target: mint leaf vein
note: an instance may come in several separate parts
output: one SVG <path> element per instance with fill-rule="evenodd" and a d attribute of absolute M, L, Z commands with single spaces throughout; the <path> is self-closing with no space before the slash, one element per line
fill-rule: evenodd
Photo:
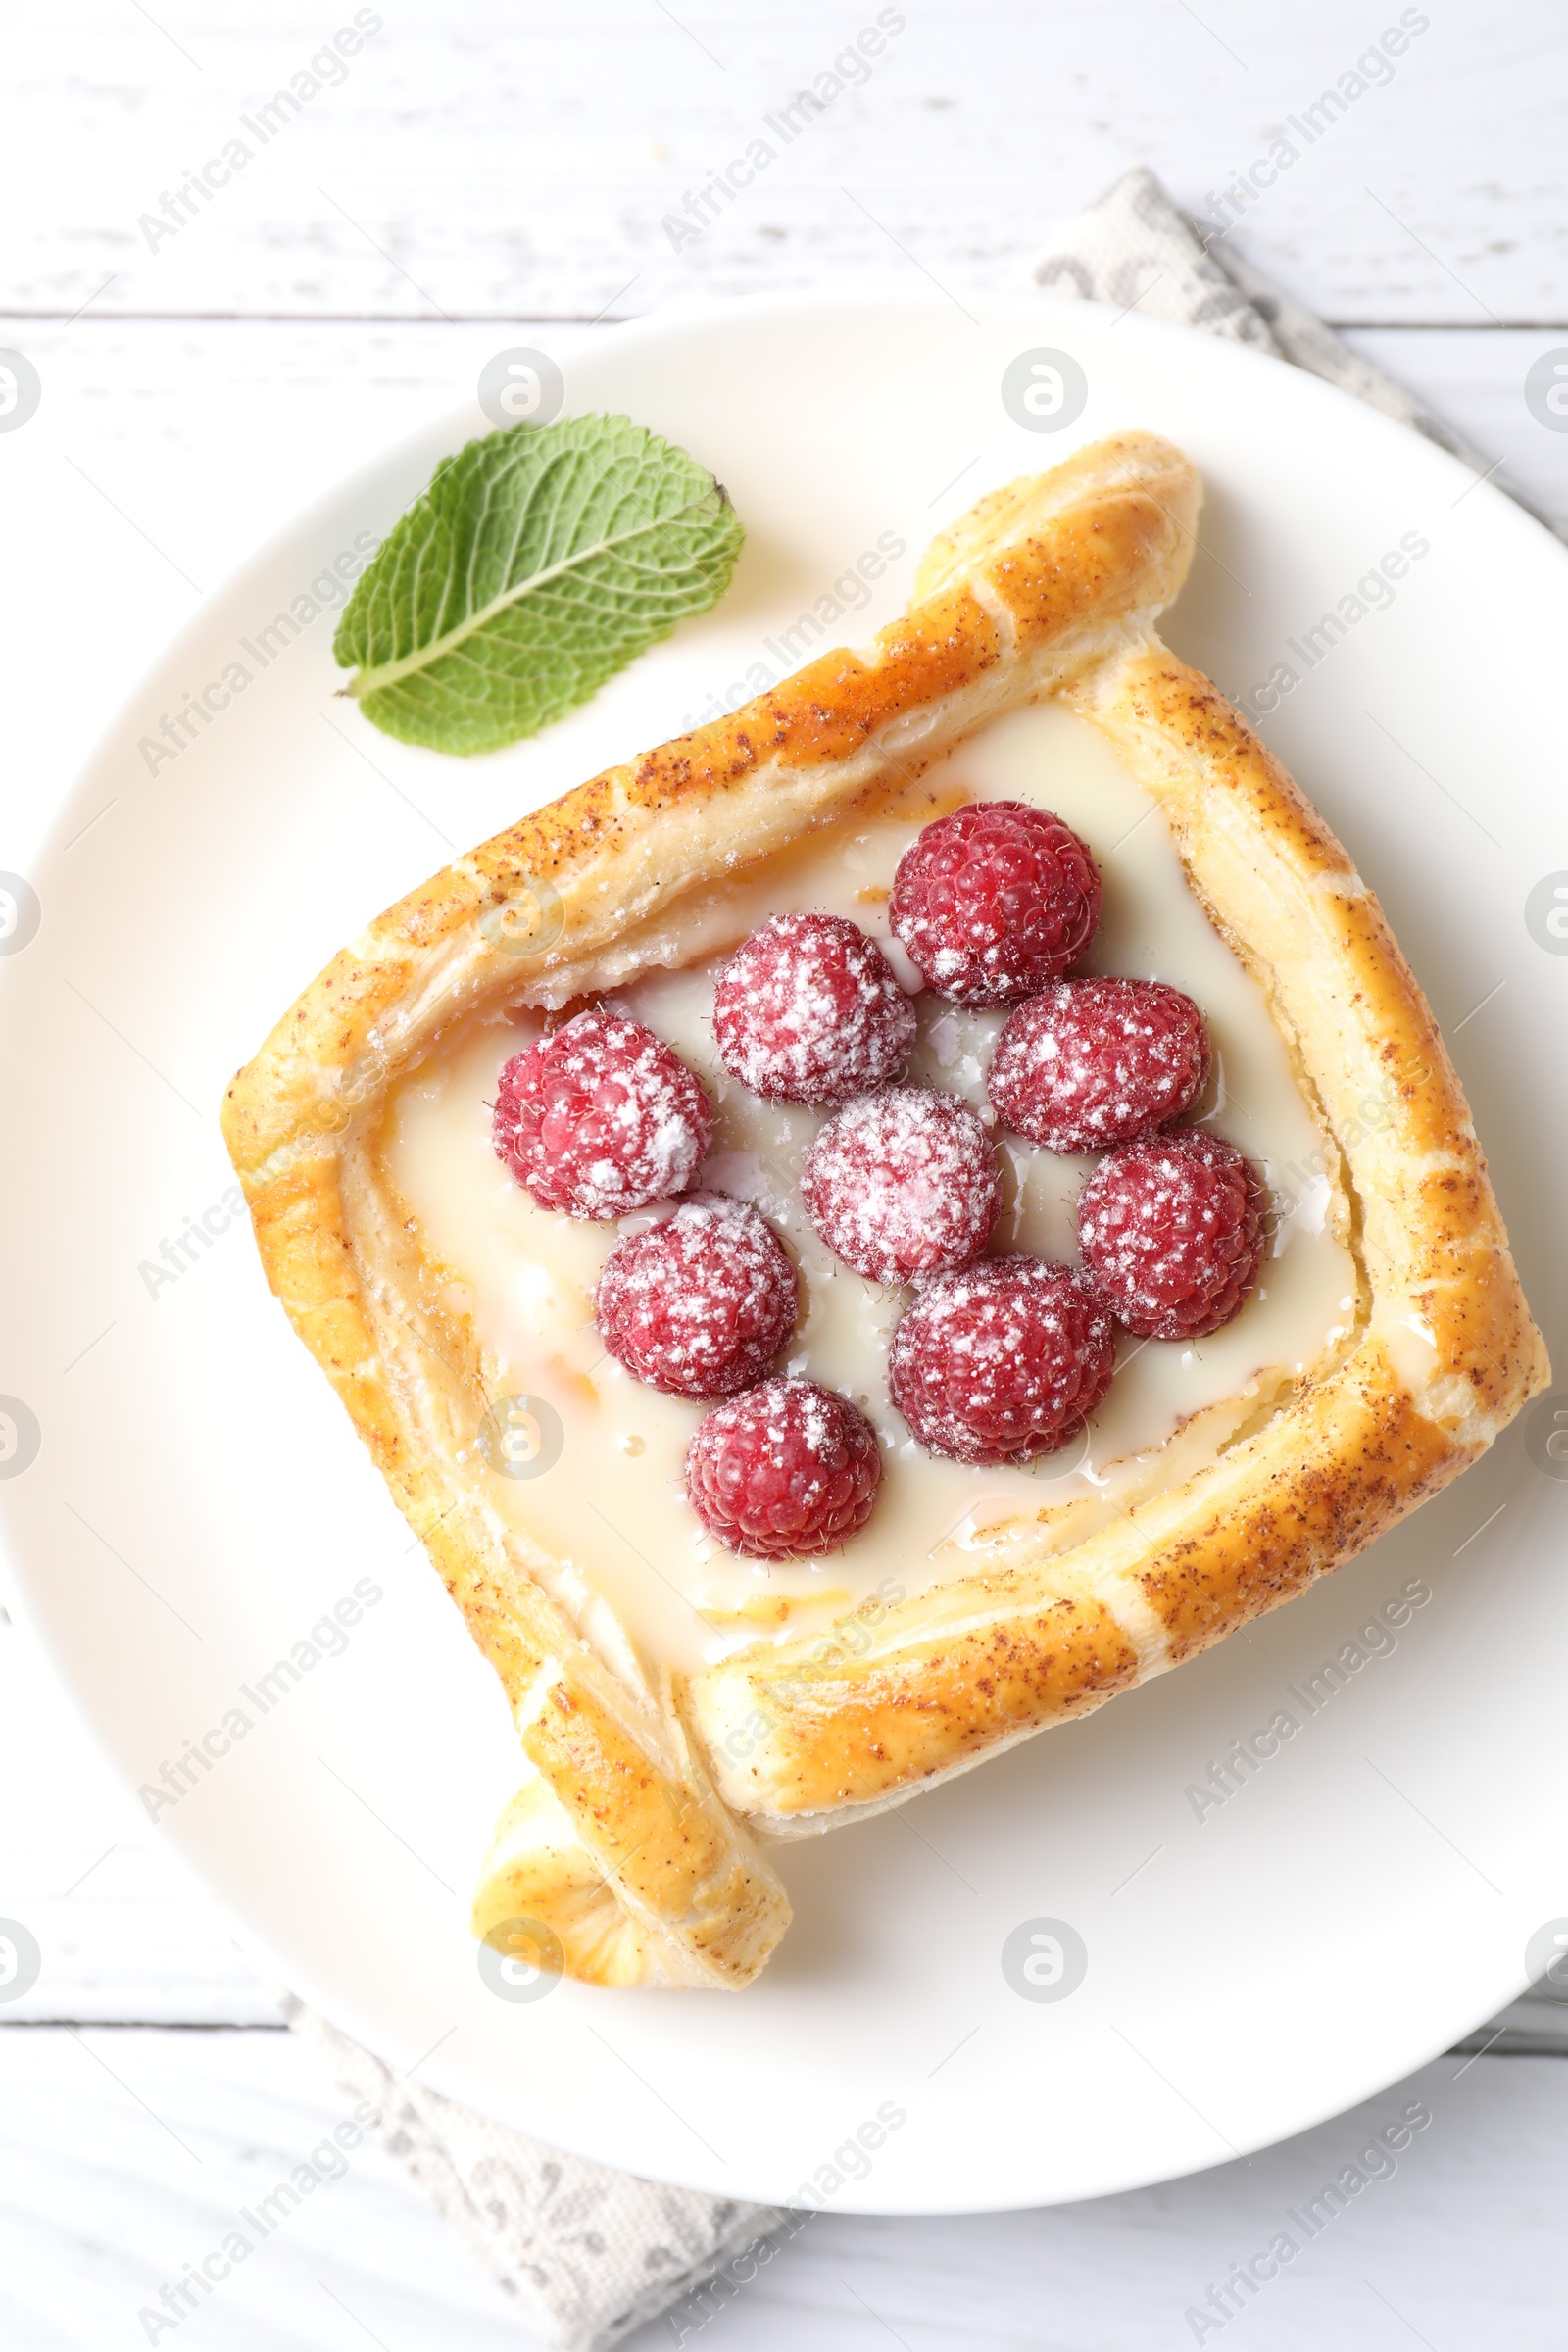
<path fill-rule="evenodd" d="M 744 535 L 726 495 L 709 472 L 676 447 L 622 417 L 587 416 L 541 427 L 515 426 L 470 443 L 443 466 L 384 541 L 345 609 L 333 643 L 337 661 L 356 671 L 347 689 L 377 727 L 402 740 L 464 756 L 493 750 L 533 733 L 590 697 L 605 680 L 689 616 L 711 607 L 727 586 Z"/>

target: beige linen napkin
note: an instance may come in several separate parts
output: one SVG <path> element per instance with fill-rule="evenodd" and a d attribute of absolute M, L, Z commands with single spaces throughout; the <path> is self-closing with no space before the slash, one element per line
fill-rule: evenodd
<path fill-rule="evenodd" d="M 598 2352 L 672 2306 L 730 2262 L 744 2279 L 745 2249 L 784 2222 L 773 2208 L 656 2183 L 550 2147 L 404 2078 L 289 1994 L 280 2003 L 287 2023 L 320 2053 L 344 2096 L 372 2105 L 382 2144 L 516 2299 L 519 2316 L 543 2342 L 564 2352 Z"/>
<path fill-rule="evenodd" d="M 1054 295 L 1081 297 L 1243 343 L 1298 365 L 1402 421 L 1483 470 L 1485 462 L 1402 387 L 1359 356 L 1293 297 L 1275 288 L 1225 243 L 1225 235 L 1183 214 L 1152 172 L 1142 166 L 1127 172 L 1087 209 L 1058 225 L 1027 270 L 1027 284 Z"/>
<path fill-rule="evenodd" d="M 744 2278 L 745 2248 L 785 2220 L 772 2208 L 657 2184 L 551 2148 L 394 2075 L 379 2061 L 289 1996 L 283 2003 L 288 2022 L 319 2050 L 346 2093 L 372 2101 L 381 2112 L 380 2136 L 390 2152 L 515 2297 L 520 2318 L 556 2352 L 600 2352 L 731 2264 Z M 1091 299 L 1246 343 L 1305 368 L 1390 414 L 1485 471 L 1485 463 L 1407 392 L 1353 352 L 1293 298 L 1271 287 L 1218 238 L 1185 217 L 1150 171 L 1125 173 L 1097 203 L 1058 226 L 1030 267 L 1027 282 L 1046 292 Z"/>

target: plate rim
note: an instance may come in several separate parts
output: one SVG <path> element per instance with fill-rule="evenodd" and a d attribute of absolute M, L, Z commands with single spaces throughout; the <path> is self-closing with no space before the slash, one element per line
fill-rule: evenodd
<path fill-rule="evenodd" d="M 268 564 L 311 535 L 327 514 L 384 477 L 388 467 L 421 450 L 475 436 L 476 404 L 469 400 L 387 439 L 336 483 L 306 502 L 227 571 L 162 648 L 103 728 L 38 833 L 30 871 L 39 878 L 59 866 L 66 829 L 89 781 L 110 753 L 122 754 L 131 715 L 213 621 Z M 1260 362 L 1316 390 L 1340 411 L 1394 436 L 1388 446 L 1408 449 L 1413 437 L 1454 484 L 1482 494 L 1481 505 L 1497 528 L 1524 530 L 1532 547 L 1554 549 L 1568 589 L 1568 547 L 1523 506 L 1439 444 L 1412 434 L 1412 428 L 1281 358 L 1188 327 L 1138 318 L 1138 334 L 1200 349 L 1222 368 Z M 673 305 L 616 327 L 614 350 L 633 357 L 639 346 L 698 332 L 707 336 L 740 318 L 825 318 L 871 309 L 944 320 L 944 298 L 919 291 L 835 289 L 824 294 L 797 290 L 731 298 L 709 296 Z M 133 1786 L 75 1673 L 71 1651 L 32 1603 L 50 1572 L 46 1559 L 30 1568 L 9 1497 L 0 1491 L 0 1544 L 9 1594 L 29 1637 L 39 1643 L 74 1716 L 126 1792 Z M 246 1947 L 343 2032 L 383 2053 L 398 2040 L 279 1950 L 264 1926 L 230 1897 L 171 1823 L 178 1857 Z M 950 2214 L 1012 2210 L 1095 2198 L 1213 2169 L 1233 2160 L 1224 2153 L 1200 2151 L 1179 2167 L 1130 2167 L 1121 2179 L 1049 2195 L 1030 2188 L 1002 2203 L 993 2192 L 966 2204 L 945 2187 L 938 2202 L 858 2200 L 851 2183 L 831 2201 L 836 2211 L 871 2214 Z M 1276 2144 L 1361 2103 L 1442 2054 L 1455 2035 L 1451 2030 L 1434 2041 L 1425 2036 L 1347 2091 L 1345 2082 L 1314 2099 L 1297 2102 L 1289 2119 L 1239 2148 L 1240 2155 Z M 1104 305 L 1005 291 L 974 299 L 982 319 L 1011 313 L 1050 325 L 1087 319 L 1101 330 L 1117 316 Z M 489 2101 L 463 2064 L 429 2061 L 430 2085 L 520 2132 L 530 2129 L 512 2112 Z M 700 2180 L 720 2195 L 739 2193 L 730 2178 Z M 592 2144 L 575 2151 L 608 2166 L 617 2161 Z M 0 1047 L 15 1015 L 0 1005 Z M 609 337 L 576 346 L 585 353 L 604 351 Z M 671 2179 L 692 2180 L 689 2166 Z"/>

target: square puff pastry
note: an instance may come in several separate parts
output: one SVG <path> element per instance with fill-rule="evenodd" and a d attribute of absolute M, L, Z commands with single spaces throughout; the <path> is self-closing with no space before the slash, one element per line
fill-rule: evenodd
<path fill-rule="evenodd" d="M 1158 437 L 1126 433 L 984 498 L 927 551 L 909 609 L 863 652 L 832 652 L 737 712 L 597 777 L 456 861 L 375 920 L 309 988 L 228 1090 L 222 1120 L 270 1285 L 335 1388 L 508 1693 L 530 1776 L 502 1821 L 475 1910 L 476 1932 L 507 1941 L 519 1919 L 549 1963 L 597 1984 L 741 1986 L 761 1968 L 790 1918 L 780 1884 L 751 1839 L 820 1830 L 906 1795 L 1192 1656 L 1353 1555 L 1474 1460 L 1548 1376 L 1460 1088 L 1434 1021 L 1373 897 L 1322 821 L 1212 685 L 1166 651 L 1152 625 L 1186 576 L 1201 490 L 1191 463 Z M 656 1690 L 631 1684 L 589 1645 L 547 1591 L 552 1563 L 491 1502 L 477 1438 L 489 1403 L 478 1345 L 377 1171 L 376 1137 L 389 1090 L 474 1010 L 563 1004 L 675 959 L 682 905 L 818 828 L 855 820 L 996 716 L 1052 694 L 1094 723 L 1166 816 L 1193 893 L 1263 990 L 1329 1150 L 1359 1279 L 1351 1327 L 1304 1378 L 1273 1394 L 1205 1465 L 1080 1538 L 1062 1511 L 989 1530 L 983 1565 L 823 1635 L 757 1645 Z M 521 956 L 501 926 L 506 908 L 544 885 L 560 899 L 549 944 Z M 1372 1133 L 1354 1115 L 1370 1092 L 1392 1106 Z"/>

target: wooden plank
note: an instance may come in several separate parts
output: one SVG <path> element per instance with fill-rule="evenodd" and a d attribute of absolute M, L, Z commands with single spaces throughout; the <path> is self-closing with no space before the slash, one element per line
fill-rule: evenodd
<path fill-rule="evenodd" d="M 1452 2055 L 1544 2056 L 1568 2057 L 1568 1987 L 1553 1986 L 1544 1980 L 1522 1998 L 1510 2004 L 1494 2019 L 1457 2042 Z"/>
<path fill-rule="evenodd" d="M 39 352 L 52 405 L 30 427 L 28 475 L 7 480 L 8 534 L 34 554 L 0 579 L 0 623 L 31 689 L 14 714 L 12 783 L 0 804 L 10 864 L 109 711 L 195 601 L 140 523 L 204 586 L 361 456 L 465 393 L 498 340 L 486 326 L 91 321 L 68 330 L 0 324 L 0 338 Z M 261 2032 L 64 2034 L 14 2023 L 0 2033 L 0 2273 L 10 2304 L 2 2338 L 21 2352 L 90 2351 L 139 2341 L 138 2303 L 216 2243 L 211 2227 L 278 2178 L 340 2112 L 290 2036 Z M 1277 2215 L 1315 2188 L 1355 2133 L 1349 2119 L 1242 2169 L 1060 2213 L 906 2224 L 825 2216 L 806 2230 L 702 2332 L 706 2345 L 762 2352 L 811 2339 L 856 2352 L 896 2332 L 913 2352 L 963 2341 L 1107 2347 L 1192 2339 L 1187 2301 L 1265 2243 Z M 1501 2051 L 1564 2047 L 1560 2005 L 1520 2005 L 1487 2057 L 1450 2060 L 1433 2129 L 1268 2290 L 1269 2352 L 1331 2340 L 1393 2345 L 1409 2332 L 1359 2281 L 1366 2277 L 1430 2340 L 1555 2344 L 1547 2219 L 1560 2197 L 1562 2070 Z M 37 1921 L 51 1966 L 20 2016 L 263 2025 L 276 2013 L 219 1921 L 90 1747 L 19 1637 L 0 1627 L 0 1773 L 23 1796 L 0 1826 L 0 1910 Z M 393 2352 L 519 2341 L 510 2307 L 387 2162 L 368 2149 L 299 2229 L 278 2232 L 221 2304 L 187 2322 L 192 2344 L 340 2346 L 370 2328 Z M 1525 412 L 1518 385 L 1542 336 L 1378 330 L 1359 339 L 1534 486 L 1563 491 L 1557 445 Z M 205 2159 L 192 2192 L 188 2160 L 129 2093 L 145 2097 Z M 691 2311 L 641 2337 L 643 2352 L 697 2324 Z M 117 504 L 70 475 L 71 455 Z M 96 652 L 86 674 L 75 651 L 86 632 Z"/>
<path fill-rule="evenodd" d="M 0 2006 L 0 2028 L 34 2019 L 244 2026 L 279 2023 L 276 2005 L 217 1910 L 89 1741 L 43 1661 L 16 1626 L 0 1626 L 0 1782 L 15 1794 L 0 1821 L 0 1914 L 25 1927 L 41 1948 L 42 1969 L 30 1991 Z"/>
<path fill-rule="evenodd" d="M 149 2341 L 258 2352 L 284 2343 L 303 2352 L 343 2352 L 370 2331 L 395 2352 L 431 2352 L 460 2341 L 467 2352 L 517 2352 L 518 2330 L 508 2297 L 470 2258 L 372 2136 L 334 2159 L 330 2133 L 351 2115 L 306 2048 L 288 2034 L 13 2030 L 0 2031 L 0 2339 L 13 2352 L 114 2352 Z M 180 2285 L 237 2229 L 252 2245 L 225 2280 L 220 2250 L 210 2295 L 185 2286 L 194 2310 L 181 2307 Z M 313 2153 L 320 2183 L 293 2210 L 287 2193 L 266 2214 L 257 2209 Z M 178 2329 L 147 2329 L 141 2311 L 179 2315 Z"/>
<path fill-rule="evenodd" d="M 0 347 L 20 347 L 43 380 L 39 410 L 19 434 L 0 438 L 0 462 L 16 453 L 26 462 L 0 466 L 7 541 L 29 545 L 29 564 L 0 565 L 0 635 L 31 688 L 11 703 L 10 757 L 0 783 L 0 863 L 20 871 L 93 745 L 148 668 L 213 587 L 294 515 L 383 448 L 471 395 L 484 360 L 537 328 L 416 326 L 114 321 L 39 324 L 0 316 Z M 565 350 L 580 329 L 554 328 L 551 348 Z"/>
<path fill-rule="evenodd" d="M 0 567 L 0 629 L 31 690 L 12 706 L 8 781 L 0 793 L 0 863 L 25 870 L 26 843 L 111 713 L 197 600 L 180 571 L 206 586 L 220 578 L 285 516 L 381 445 L 466 396 L 499 341 L 490 326 L 88 320 L 28 330 L 26 346 L 45 375 L 49 404 L 26 428 L 34 462 L 6 485 L 8 538 L 30 546 L 28 564 Z M 0 1629 L 0 1771 L 28 1796 L 0 1828 L 0 1911 L 29 1920 L 50 1961 L 20 2016 L 260 2023 L 276 2012 L 203 1896 L 190 1886 L 152 1825 L 101 1765 L 17 1633 Z M 1544 430 L 1525 409 L 1519 383 L 1542 339 L 1525 333 L 1380 330 L 1356 338 L 1377 360 L 1411 382 L 1521 479 L 1568 504 L 1559 437 Z M 1518 2018 L 1499 2047 L 1561 2047 L 1552 2018 Z M 519 325 L 506 336 L 549 333 L 560 348 L 571 331 Z M 0 318 L 0 343 L 22 330 Z M 84 670 L 79 643 L 95 648 Z"/>
<path fill-rule="evenodd" d="M 1554 2208 L 1568 2160 L 1561 2141 L 1568 2081 L 1546 2061 L 1480 2059 L 1458 2080 L 1459 2061 L 1445 2061 L 1347 2116 L 1243 2163 L 1128 2195 L 1037 2212 L 897 2223 L 824 2218 L 809 2225 L 701 2341 L 718 2352 L 770 2352 L 807 2339 L 808 2319 L 841 2352 L 886 2352 L 890 2331 L 911 2352 L 944 2352 L 955 2344 L 1026 2347 L 1035 2352 L 1133 2352 L 1219 2341 L 1285 2352 L 1485 2344 L 1540 2352 L 1561 2345 L 1562 2269 Z M 1386 2157 L 1362 2159 L 1364 2185 L 1309 2208 L 1383 2130 L 1415 2104 L 1430 2115 L 1382 2178 Z M 1283 2235 L 1298 2248 L 1272 2278 L 1224 2292 L 1235 2268 L 1254 2264 Z"/>
<path fill-rule="evenodd" d="M 1526 401 L 1525 380 L 1530 368 L 1548 351 L 1558 351 L 1568 361 L 1568 330 L 1486 331 L 1383 328 L 1353 329 L 1347 338 L 1370 360 L 1417 391 L 1438 412 L 1460 427 L 1484 456 L 1500 461 L 1499 487 L 1517 490 L 1559 524 L 1568 523 L 1568 434 L 1546 427 Z"/>
<path fill-rule="evenodd" d="M 24 439 L 0 443 L 8 538 L 30 558 L 0 568 L 0 628 L 29 688 L 11 708 L 0 863 L 17 866 L 100 726 L 207 588 L 319 488 L 467 390 L 493 349 L 568 330 L 521 321 L 642 313 L 674 294 L 938 281 L 957 292 L 1009 279 L 1054 219 L 1143 159 L 1200 209 L 1399 17 L 1334 0 L 1307 15 L 1229 1 L 1112 0 L 1076 13 L 998 0 L 913 11 L 866 76 L 787 139 L 764 124 L 877 15 L 803 4 L 773 19 L 729 0 L 669 12 L 632 0 L 544 22 L 501 0 L 410 0 L 328 87 L 262 142 L 239 177 L 168 236 L 137 225 L 320 48 L 327 20 L 285 9 L 242 24 L 212 0 L 150 16 L 115 0 L 65 0 L 11 26 L 0 124 L 12 231 L 0 269 L 1 339 L 35 358 L 46 403 Z M 1522 2052 L 1568 2048 L 1564 2005 L 1538 1994 L 1400 2091 L 1262 2157 L 1180 2183 L 1054 2212 L 930 2221 L 814 2218 L 738 2292 L 716 2292 L 636 2339 L 756 2352 L 984 2343 L 1109 2352 L 1196 2340 L 1193 2312 L 1412 2096 L 1434 2121 L 1289 2264 L 1233 2340 L 1296 2346 L 1560 2342 L 1564 2068 Z M 88 1744 L 34 1656 L 0 1625 L 0 1772 L 16 1796 L 0 1824 L 0 1910 L 35 1926 L 47 1964 L 28 1999 L 0 2009 L 0 2336 L 19 2352 L 105 2352 L 146 2340 L 136 2315 L 331 2131 L 343 2109 L 276 2012 L 220 1920 Z M 1568 516 L 1567 447 L 1524 407 L 1524 369 L 1568 334 L 1568 236 L 1557 127 L 1563 25 L 1544 0 L 1505 12 L 1436 12 L 1386 86 L 1359 95 L 1239 218 L 1237 243 L 1444 410 L 1519 483 Z M 340 2348 L 370 2334 L 391 2352 L 527 2345 L 512 2307 L 378 2148 L 368 2145 L 182 2327 L 194 2346 Z M 694 238 L 662 224 L 757 134 L 778 147 L 761 174 Z"/>
<path fill-rule="evenodd" d="M 637 0 L 550 14 L 472 0 L 458 31 L 441 0 L 409 0 L 347 60 L 323 50 L 331 20 L 293 12 L 234 13 L 210 0 L 152 18 L 116 0 L 66 0 L 13 26 L 3 146 L 16 203 L 0 304 L 67 317 L 87 301 L 124 313 L 544 317 L 645 311 L 675 293 L 937 280 L 961 294 L 1015 273 L 1052 219 L 1082 206 L 1133 161 L 1150 161 L 1183 201 L 1219 219 L 1222 187 L 1263 164 L 1235 232 L 1250 254 L 1330 318 L 1367 322 L 1535 323 L 1568 319 L 1568 234 L 1557 129 L 1564 26 L 1548 0 L 1501 11 L 1402 11 L 1427 24 L 1393 60 L 1375 46 L 1402 14 L 1332 0 L 1310 11 L 1264 9 L 1251 0 L 1104 0 L 1097 9 L 1035 9 L 1018 0 L 852 10 L 813 0 L 772 17 L 732 0 L 670 11 Z M 702 206 L 701 190 L 750 150 L 752 181 Z M 228 183 L 180 195 L 213 158 Z M 801 90 L 825 94 L 819 112 L 781 113 Z"/>
<path fill-rule="evenodd" d="M 1323 2345 L 1506 2345 L 1510 2352 L 1560 2352 L 1562 2293 L 1561 2206 L 1568 2189 L 1568 2070 L 1543 2059 L 1446 2059 L 1346 2116 L 1252 2159 L 1162 2186 L 1060 2209 L 964 2218 L 887 2220 L 824 2212 L 806 2221 L 775 2254 L 639 2332 L 633 2352 L 698 2341 L 710 2352 L 796 2352 L 806 2342 L 850 2352 L 900 2342 L 910 2352 L 1016 2345 L 1037 2352 L 1138 2352 L 1216 2338 L 1286 2352 L 1320 2352 Z M 260 2034 L 62 2033 L 26 2028 L 0 2033 L 0 2337 L 18 2352 L 111 2352 L 145 2340 L 136 2316 L 224 2238 L 341 2122 L 345 2109 L 293 2037 Z M 323 2182 L 180 2324 L 182 2344 L 343 2352 L 368 2333 L 390 2352 L 501 2352 L 532 2342 L 504 2296 L 376 2146 L 353 2149 L 344 2178 Z M 1218 2327 L 1208 2294 L 1286 2234 L 1298 2249 L 1276 2278 L 1232 2292 L 1239 2332 Z M 1388 2126 L 1404 2145 L 1364 2153 Z"/>
<path fill-rule="evenodd" d="M 72 325 L 0 317 L 0 344 L 20 347 L 40 369 L 45 397 L 24 434 L 0 443 L 0 458 L 24 451 L 28 464 L 2 468 L 7 536 L 29 547 L 28 564 L 0 566 L 0 633 L 30 687 L 8 710 L 10 760 L 0 797 L 0 863 L 24 872 L 31 846 L 96 738 L 206 590 L 307 503 L 382 446 L 470 395 L 484 361 L 519 339 L 564 352 L 585 331 L 521 319 L 511 326 L 368 323 L 81 319 Z M 1513 477 L 1568 518 L 1568 438 L 1544 430 L 1524 407 L 1522 375 L 1552 337 L 1533 332 L 1377 330 L 1355 337 L 1374 358 L 1422 391 Z"/>
<path fill-rule="evenodd" d="M 277 2005 L 221 1917 L 83 1734 L 43 1661 L 18 1627 L 0 1624 L 0 1783 L 29 1793 L 0 1821 L 0 1912 L 35 1936 L 44 1957 L 37 1983 L 21 1998 L 0 2004 L 0 2029 L 37 2023 L 276 2026 Z M 1460 2050 L 1568 2054 L 1568 1993 L 1544 1987 L 1461 2042 Z M 51 1759 L 45 1774 L 31 1764 L 41 1755 Z"/>

